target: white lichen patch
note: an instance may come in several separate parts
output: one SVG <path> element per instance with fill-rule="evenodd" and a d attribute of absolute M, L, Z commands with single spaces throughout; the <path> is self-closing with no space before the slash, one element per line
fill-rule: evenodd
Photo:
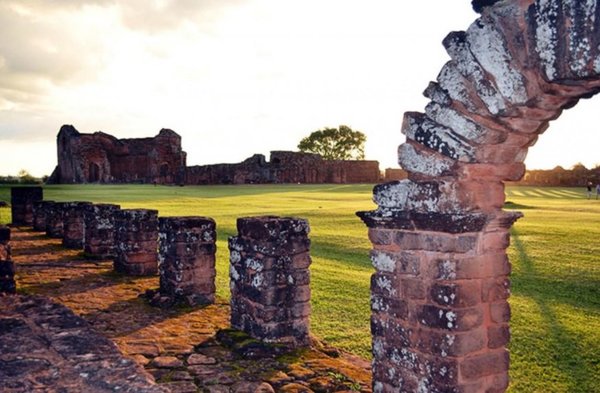
<path fill-rule="evenodd" d="M 382 312 L 386 312 L 390 309 L 388 304 L 384 302 L 383 298 L 372 296 L 371 297 L 371 309 L 374 311 Z"/>
<path fill-rule="evenodd" d="M 433 155 L 420 154 L 412 145 L 406 143 L 401 145 L 400 144 L 398 157 L 400 166 L 407 171 L 419 173 L 434 177 L 439 176 L 446 172 L 451 168 L 453 161 L 449 160 L 444 157 L 437 157 Z"/>
<path fill-rule="evenodd" d="M 370 256 L 373 265 L 378 271 L 389 272 L 395 272 L 396 262 L 392 256 L 386 253 L 378 251 L 373 251 Z"/>
<path fill-rule="evenodd" d="M 380 358 L 384 357 L 385 353 L 384 344 L 382 340 L 377 338 L 373 340 L 372 348 L 374 357 L 379 358 Z"/>
<path fill-rule="evenodd" d="M 393 287 L 392 281 L 388 278 L 384 276 L 381 276 L 377 278 L 376 283 L 379 288 L 386 291 L 391 295 L 395 295 L 397 294 L 397 290 Z"/>
<path fill-rule="evenodd" d="M 254 288 L 260 288 L 264 282 L 264 278 L 263 274 L 259 273 L 255 275 L 254 275 L 252 279 L 251 284 Z"/>
<path fill-rule="evenodd" d="M 376 191 L 373 196 L 373 199 L 376 204 L 381 207 L 388 207 L 401 209 L 405 208 L 413 187 L 413 183 L 410 180 L 406 179 L 401 181 L 393 183 L 389 183 L 382 186 L 377 187 Z"/>
<path fill-rule="evenodd" d="M 236 250 L 232 250 L 230 253 L 230 262 L 234 264 L 236 264 L 240 262 L 241 260 L 241 256 L 240 252 Z"/>
<path fill-rule="evenodd" d="M 511 54 L 508 52 L 504 38 L 494 27 L 493 25 L 481 18 L 470 26 L 467 32 L 467 40 L 469 43 L 471 51 L 478 61 L 487 72 L 493 76 L 499 92 L 510 102 L 514 104 L 522 104 L 528 101 L 528 95 L 526 90 L 524 78 L 518 70 L 512 67 L 513 61 Z"/>
<path fill-rule="evenodd" d="M 233 281 L 237 281 L 240 279 L 240 275 L 239 274 L 233 265 L 230 265 L 230 276 Z"/>
<path fill-rule="evenodd" d="M 426 114 L 436 122 L 453 130 L 457 134 L 470 141 L 479 141 L 486 131 L 482 127 L 463 116 L 458 112 L 450 108 L 442 106 L 436 103 L 429 103 L 426 108 Z"/>
<path fill-rule="evenodd" d="M 448 311 L 445 315 L 447 322 L 447 326 L 448 328 L 452 328 L 456 327 L 457 314 L 456 313 L 452 311 Z"/>
<path fill-rule="evenodd" d="M 553 81 L 557 77 L 556 62 L 556 53 L 558 32 L 557 26 L 552 22 L 557 20 L 560 2 L 552 0 L 539 0 L 536 2 L 537 10 L 535 18 L 536 28 L 535 34 L 536 46 L 536 51 L 540 59 L 547 79 Z"/>
<path fill-rule="evenodd" d="M 471 112 L 477 112 L 477 106 L 472 101 L 470 97 L 468 88 L 465 85 L 463 76 L 452 62 L 449 62 L 444 65 L 437 78 L 440 85 L 443 89 L 447 91 L 449 95 L 452 99 L 461 103 Z"/>
<path fill-rule="evenodd" d="M 261 272 L 262 271 L 264 267 L 263 263 L 257 260 L 252 258 L 249 258 L 244 261 L 246 268 L 251 269 L 257 272 Z"/>

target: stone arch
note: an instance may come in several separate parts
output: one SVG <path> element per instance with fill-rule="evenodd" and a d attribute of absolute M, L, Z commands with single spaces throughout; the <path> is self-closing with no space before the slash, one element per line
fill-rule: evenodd
<path fill-rule="evenodd" d="M 431 82 L 423 94 L 431 100 L 423 113 L 405 112 L 402 130 L 408 140 L 399 147 L 399 163 L 408 173 L 408 179 L 377 186 L 374 191 L 375 211 L 358 213 L 369 228 L 369 237 L 374 246 L 370 256 L 376 269 L 371 281 L 373 353 L 373 392 L 420 391 L 504 391 L 508 385 L 508 352 L 510 309 L 508 304 L 510 264 L 506 256 L 510 226 L 522 215 L 502 210 L 505 198 L 503 181 L 521 179 L 525 170 L 524 161 L 528 149 L 562 111 L 600 91 L 600 0 L 506 0 L 474 3 L 494 4 L 481 10 L 481 15 L 466 31 L 452 32 L 442 41 L 451 59 L 444 65 L 435 82 Z"/>
<path fill-rule="evenodd" d="M 167 178 L 170 174 L 170 167 L 168 163 L 164 162 L 160 165 L 159 170 L 159 175 L 163 180 Z"/>

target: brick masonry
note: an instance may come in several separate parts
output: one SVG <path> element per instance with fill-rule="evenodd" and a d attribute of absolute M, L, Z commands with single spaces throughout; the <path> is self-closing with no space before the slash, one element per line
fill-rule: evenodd
<path fill-rule="evenodd" d="M 6 226 L 0 226 L 0 293 L 16 293 L 16 283 L 14 278 L 15 272 L 15 263 L 12 261 L 10 240 L 11 232 L 10 228 Z"/>
<path fill-rule="evenodd" d="M 407 140 L 399 149 L 399 163 L 408 173 L 407 179 L 377 186 L 374 191 L 375 211 L 358 213 L 369 228 L 369 237 L 374 246 L 371 257 L 375 270 L 372 280 L 373 392 L 420 391 L 503 392 L 508 386 L 509 356 L 508 352 L 510 311 L 507 300 L 510 294 L 510 264 L 505 253 L 509 243 L 509 229 L 521 213 L 504 213 L 504 181 L 515 181 L 523 176 L 525 169 L 523 162 L 529 148 L 563 110 L 600 91 L 600 52 L 598 48 L 598 1 L 530 1 L 473 2 L 482 15 L 465 31 L 451 33 L 442 41 L 452 59 L 443 66 L 435 82 L 431 82 L 423 94 L 431 100 L 423 113 L 405 112 L 402 130 Z"/>
<path fill-rule="evenodd" d="M 42 187 L 11 187 L 11 202 L 12 224 L 16 225 L 33 226 L 33 203 L 43 200 L 43 191 Z"/>
<path fill-rule="evenodd" d="M 234 328 L 244 331 L 254 337 L 269 342 L 275 342 L 297 347 L 309 345 L 310 287 L 310 276 L 309 267 L 311 262 L 310 253 L 309 226 L 307 221 L 295 218 L 263 217 L 249 217 L 237 219 L 238 236 L 229 238 L 231 294 L 231 323 Z"/>
<path fill-rule="evenodd" d="M 46 219 L 47 213 L 49 206 L 55 202 L 53 201 L 38 201 L 33 204 L 33 229 L 36 231 L 45 232 L 46 228 Z"/>
<path fill-rule="evenodd" d="M 83 249 L 85 227 L 84 224 L 84 214 L 85 210 L 92 206 L 92 202 L 68 202 L 64 204 L 63 219 L 63 246 L 67 248 L 78 249 Z"/>
<path fill-rule="evenodd" d="M 109 204 L 94 204 L 85 208 L 84 215 L 84 252 L 87 257 L 92 258 L 111 258 L 115 256 L 115 216 L 120 207 L 119 205 Z"/>
<path fill-rule="evenodd" d="M 116 211 L 115 218 L 115 250 L 114 267 L 115 271 L 130 275 L 138 276 L 147 275 L 155 275 L 158 271 L 158 211 L 145 209 L 125 209 Z"/>
<path fill-rule="evenodd" d="M 46 235 L 52 238 L 63 238 L 64 234 L 64 218 L 63 214 L 66 202 L 56 202 L 48 204 L 46 212 Z"/>
<path fill-rule="evenodd" d="M 205 217 L 160 217 L 159 222 L 159 256 L 160 294 L 176 302 L 182 301 L 190 305 L 215 303 L 215 281 L 216 225 L 213 219 Z"/>

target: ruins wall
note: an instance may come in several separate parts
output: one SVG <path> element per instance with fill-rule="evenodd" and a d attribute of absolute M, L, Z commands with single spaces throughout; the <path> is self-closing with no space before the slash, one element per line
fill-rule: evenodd
<path fill-rule="evenodd" d="M 186 162 L 186 153 L 181 150 L 181 137 L 172 130 L 162 129 L 157 136 L 152 138 L 118 139 L 111 135 L 101 132 L 90 134 L 79 133 L 73 126 L 63 125 L 57 136 L 57 144 L 58 164 L 48 183 L 137 183 L 178 184 L 183 182 L 185 178 Z"/>
<path fill-rule="evenodd" d="M 320 156 L 316 154 L 286 151 L 272 151 L 268 162 L 263 155 L 257 154 L 240 163 L 234 164 L 219 164 L 187 167 L 186 184 L 255 184 L 274 183 L 309 184 L 332 183 L 336 184 L 353 183 L 377 183 L 380 179 L 379 165 L 378 161 L 352 160 L 325 160 Z"/>

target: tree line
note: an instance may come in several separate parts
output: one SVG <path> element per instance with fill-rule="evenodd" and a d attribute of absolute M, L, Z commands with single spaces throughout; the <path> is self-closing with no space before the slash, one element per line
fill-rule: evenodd
<path fill-rule="evenodd" d="M 561 165 L 549 170 L 528 170 L 522 180 L 517 183 L 521 185 L 544 186 L 557 186 L 580 187 L 586 186 L 590 182 L 593 184 L 600 184 L 600 163 L 591 169 L 586 168 L 583 164 L 579 163 L 568 169 L 564 169 Z"/>

